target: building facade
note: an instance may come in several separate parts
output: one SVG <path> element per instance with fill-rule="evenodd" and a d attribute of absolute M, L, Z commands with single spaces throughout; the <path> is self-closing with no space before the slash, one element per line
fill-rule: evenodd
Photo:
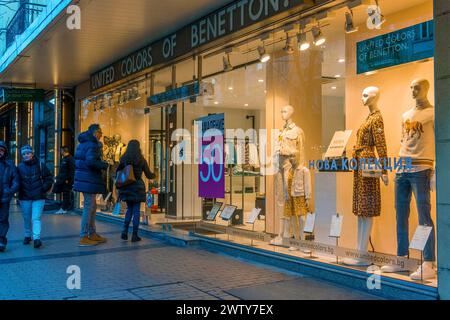
<path fill-rule="evenodd" d="M 379 0 L 376 6 L 372 1 L 233 1 L 156 41 L 145 43 L 115 62 L 111 59 L 93 69 L 89 78 L 73 86 L 73 129 L 77 134 L 86 130 L 93 123 L 100 123 L 104 134 L 103 153 L 110 166 L 105 175 L 108 192 L 97 200 L 104 215 L 124 216 L 114 208 L 119 199 L 114 183 L 115 170 L 129 140 L 137 139 L 150 166 L 157 176 L 154 181 L 146 181 L 149 191 L 149 206 L 142 204 L 143 220 L 153 225 L 170 225 L 175 229 L 186 230 L 217 247 L 254 251 L 283 263 L 294 260 L 306 270 L 349 285 L 371 272 L 382 272 L 382 283 L 391 288 L 380 295 L 403 298 L 450 298 L 447 217 L 447 156 L 446 93 L 448 47 L 444 32 L 449 10 L 443 2 L 430 0 L 396 1 Z M 36 140 L 60 146 L 65 138 L 61 135 L 52 140 L 40 130 Z M 57 126 L 48 130 L 63 133 L 64 126 L 56 108 L 53 115 Z"/>

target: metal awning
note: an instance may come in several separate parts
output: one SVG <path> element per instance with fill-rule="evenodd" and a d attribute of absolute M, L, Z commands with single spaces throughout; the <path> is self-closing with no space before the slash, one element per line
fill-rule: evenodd
<path fill-rule="evenodd" d="M 72 87 L 89 80 L 89 75 L 103 66 L 108 64 L 161 37 L 171 33 L 206 14 L 233 1 L 230 0 L 202 0 L 190 1 L 168 0 L 163 1 L 151 0 L 82 0 L 74 2 L 81 8 L 81 30 L 70 30 L 65 26 L 68 15 L 64 12 L 57 17 L 6 69 L 0 76 L 0 85 L 30 86 L 45 89 L 51 89 L 55 87 Z"/>

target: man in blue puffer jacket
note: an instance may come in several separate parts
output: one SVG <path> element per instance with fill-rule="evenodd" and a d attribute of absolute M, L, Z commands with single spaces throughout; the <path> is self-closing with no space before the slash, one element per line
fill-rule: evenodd
<path fill-rule="evenodd" d="M 102 174 L 102 170 L 107 170 L 108 164 L 101 159 L 101 155 L 102 149 L 100 141 L 102 134 L 102 130 L 98 124 L 92 124 L 87 131 L 80 134 L 78 138 L 79 144 L 75 153 L 75 169 L 74 190 L 83 193 L 84 205 L 81 223 L 80 242 L 80 246 L 92 246 L 106 242 L 106 239 L 97 234 L 95 224 L 95 220 L 97 208 L 96 199 L 96 194 L 106 194 L 106 186 Z"/>
<path fill-rule="evenodd" d="M 8 149 L 4 141 L 0 141 L 0 252 L 4 252 L 6 248 L 7 242 L 6 236 L 8 232 L 9 228 L 9 213 L 10 203 L 14 194 L 19 191 L 20 181 L 16 166 L 8 159 Z"/>

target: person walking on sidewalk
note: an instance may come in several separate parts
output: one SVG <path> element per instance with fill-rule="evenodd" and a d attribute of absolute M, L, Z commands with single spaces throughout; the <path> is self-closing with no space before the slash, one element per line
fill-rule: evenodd
<path fill-rule="evenodd" d="M 124 169 L 128 165 L 132 165 L 134 174 L 136 181 L 129 185 L 123 187 L 118 190 L 120 201 L 126 202 L 127 206 L 127 210 L 125 218 L 124 227 L 121 237 L 124 240 L 128 240 L 128 231 L 131 220 L 133 220 L 132 242 L 137 242 L 142 240 L 138 235 L 138 232 L 140 220 L 140 211 L 141 203 L 146 201 L 146 188 L 142 176 L 143 172 L 148 179 L 154 179 L 155 175 L 150 171 L 149 166 L 142 154 L 139 141 L 135 140 L 131 140 L 128 145 L 125 153 L 121 158 L 117 171 Z"/>
<path fill-rule="evenodd" d="M 20 178 L 19 201 L 23 214 L 25 233 L 24 245 L 28 245 L 34 239 L 34 248 L 39 248 L 42 246 L 41 237 L 41 217 L 44 209 L 47 193 L 51 190 L 53 182 L 53 176 L 45 164 L 40 163 L 35 156 L 31 146 L 27 145 L 21 148 L 21 155 L 23 160 L 18 167 L 18 171 Z"/>
<path fill-rule="evenodd" d="M 4 252 L 6 250 L 7 240 L 7 235 L 9 228 L 9 215 L 10 203 L 15 193 L 19 191 L 20 181 L 16 166 L 8 158 L 8 148 L 4 141 L 0 141 L 0 252 Z"/>
<path fill-rule="evenodd" d="M 55 213 L 58 214 L 66 214 L 68 211 L 73 210 L 74 201 L 72 188 L 73 189 L 75 170 L 75 162 L 72 156 L 68 147 L 64 146 L 61 149 L 61 154 L 63 155 L 58 176 L 56 178 L 56 182 L 52 191 L 57 194 L 62 194 L 62 204 L 60 210 Z"/>
<path fill-rule="evenodd" d="M 106 186 L 102 175 L 102 171 L 108 169 L 108 163 L 102 160 L 101 155 L 102 149 L 100 140 L 103 134 L 99 124 L 92 124 L 87 131 L 80 134 L 78 138 L 79 144 L 75 153 L 75 169 L 74 190 L 83 193 L 84 205 L 81 222 L 80 242 L 79 246 L 93 246 L 107 241 L 107 239 L 99 235 L 96 230 L 95 222 L 97 207 L 96 198 L 97 194 L 106 194 Z"/>

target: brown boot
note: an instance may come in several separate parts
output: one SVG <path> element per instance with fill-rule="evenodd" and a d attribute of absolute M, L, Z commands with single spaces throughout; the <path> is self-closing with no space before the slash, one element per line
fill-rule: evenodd
<path fill-rule="evenodd" d="M 89 238 L 90 240 L 95 241 L 99 243 L 103 243 L 107 242 L 107 239 L 103 237 L 102 238 L 99 234 L 95 233 L 94 233 L 89 236 Z"/>
<path fill-rule="evenodd" d="M 99 242 L 95 241 L 94 241 L 90 239 L 86 236 L 82 238 L 81 237 L 79 244 L 80 247 L 86 247 L 95 246 L 99 244 Z"/>

